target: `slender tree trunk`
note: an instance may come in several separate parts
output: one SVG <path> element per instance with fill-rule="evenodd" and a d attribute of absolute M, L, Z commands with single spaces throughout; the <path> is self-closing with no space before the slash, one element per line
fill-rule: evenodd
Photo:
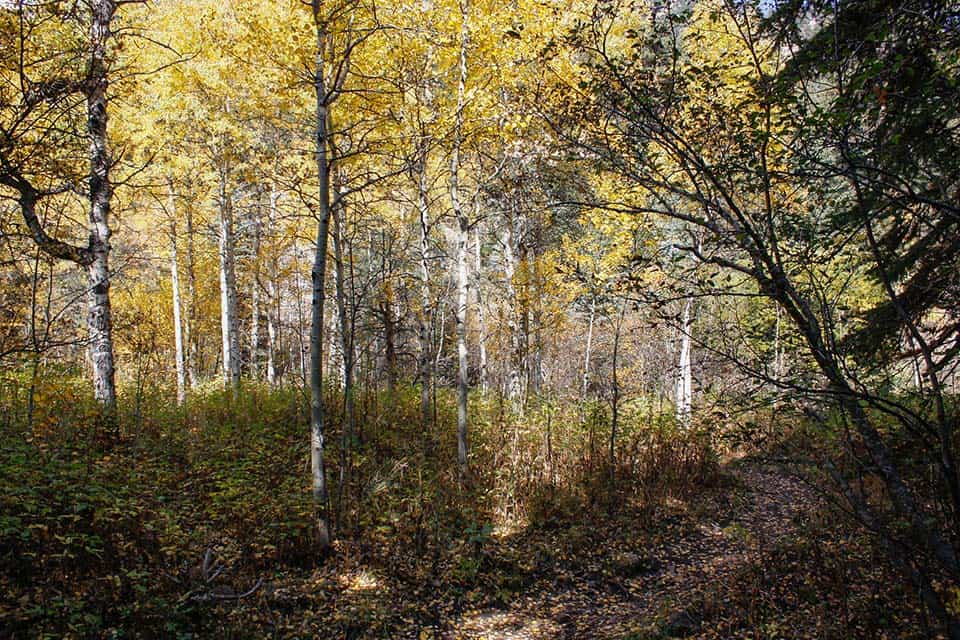
<path fill-rule="evenodd" d="M 267 326 L 267 333 L 268 347 L 266 368 L 267 381 L 269 385 L 274 386 L 278 383 L 277 375 L 276 356 L 278 348 L 277 341 L 277 321 L 272 306 L 268 309 Z M 272 285 L 270 291 L 271 296 L 276 296 L 275 289 Z"/>
<path fill-rule="evenodd" d="M 519 318 L 520 314 L 520 304 L 515 287 L 516 257 L 514 250 L 514 245 L 516 233 L 513 227 L 515 220 L 511 219 L 504 227 L 503 251 L 506 292 L 506 299 L 509 306 L 508 313 L 508 327 L 511 345 L 507 386 L 507 397 L 513 409 L 518 410 L 522 409 L 523 388 L 522 373 L 524 366 L 524 352 Z"/>
<path fill-rule="evenodd" d="M 387 391 L 392 398 L 397 388 L 397 322 L 394 318 L 393 313 L 393 300 L 388 298 L 384 303 L 381 315 L 383 316 L 383 337 L 386 363 L 387 367 Z"/>
<path fill-rule="evenodd" d="M 277 247 L 273 245 L 269 262 L 267 301 L 267 358 L 266 369 L 267 381 L 271 386 L 276 385 L 277 381 L 276 355 L 278 351 L 279 297 L 277 254 Z M 268 213 L 268 228 L 272 234 L 276 234 L 276 227 L 278 196 L 275 185 L 271 185 L 270 202 Z"/>
<path fill-rule="evenodd" d="M 596 295 L 592 293 L 591 298 L 587 340 L 584 358 L 584 370 L 582 379 L 581 394 L 581 401 L 586 401 L 590 378 L 590 371 L 594 328 L 596 309 Z"/>
<path fill-rule="evenodd" d="M 431 348 L 433 341 L 431 333 L 433 309 L 430 289 L 429 244 L 429 201 L 427 179 L 427 152 L 425 142 L 420 154 L 420 172 L 418 178 L 419 250 L 420 274 L 421 278 L 420 287 L 419 337 L 419 374 L 421 385 L 420 407 L 421 411 L 421 426 L 425 429 L 431 422 L 431 408 L 430 393 L 432 374 L 432 360 Z"/>
<path fill-rule="evenodd" d="M 327 371 L 329 375 L 329 379 L 339 390 L 343 390 L 346 380 L 346 363 L 342 346 L 344 339 L 340 331 L 340 319 L 338 313 L 332 313 L 329 320 L 327 334 L 329 346 L 327 348 Z M 339 278 L 342 274 L 334 268 L 334 287 L 336 291 L 341 285 Z M 336 225 L 331 225 L 333 229 Z"/>
<path fill-rule="evenodd" d="M 219 204 L 220 208 L 219 233 L 219 272 L 221 305 L 222 362 L 224 386 L 236 388 L 239 384 L 240 376 L 239 349 L 239 339 L 237 323 L 237 299 L 236 286 L 232 200 L 228 187 L 228 170 L 222 165 L 219 172 Z"/>
<path fill-rule="evenodd" d="M 541 293 L 539 283 L 539 263 L 535 249 L 527 253 L 528 282 L 527 287 L 529 294 L 525 297 L 528 301 L 529 315 L 531 319 L 532 331 L 528 328 L 527 335 L 529 376 L 528 395 L 536 398 L 541 393 L 542 375 L 542 359 L 541 340 L 542 308 L 540 302 Z M 532 332 L 532 348 L 530 348 L 530 336 Z"/>
<path fill-rule="evenodd" d="M 54 270 L 52 265 L 47 265 L 47 272 L 45 276 L 46 283 L 43 309 L 44 331 L 42 338 L 38 333 L 37 323 L 40 270 L 42 249 L 38 246 L 35 254 L 34 261 L 31 294 L 31 308 L 29 329 L 32 349 L 30 385 L 28 389 L 27 408 L 27 423 L 31 430 L 34 425 L 34 417 L 36 406 L 36 391 L 42 356 L 42 345 L 48 341 L 52 320 L 52 310 L 54 286 Z"/>
<path fill-rule="evenodd" d="M 781 395 L 781 390 L 779 385 L 783 377 L 783 353 L 781 341 L 781 321 L 782 309 L 778 303 L 775 307 L 775 314 L 772 373 L 772 377 L 774 382 L 774 396 L 772 405 L 772 409 L 769 416 L 769 427 L 771 431 L 776 428 L 776 423 L 778 419 Z M 718 389 L 722 387 L 718 384 Z"/>
<path fill-rule="evenodd" d="M 330 204 L 330 164 L 328 160 L 328 90 L 325 80 L 325 55 L 327 40 L 324 19 L 320 14 L 321 0 L 313 0 L 312 7 L 317 39 L 314 82 L 316 101 L 316 161 L 319 184 L 318 212 L 319 216 L 312 276 L 312 293 L 310 345 L 311 435 L 311 466 L 314 506 L 318 529 L 318 546 L 323 553 L 330 547 L 330 532 L 327 515 L 327 495 L 324 451 L 325 407 L 323 393 L 323 332 L 327 247 L 331 211 Z"/>
<path fill-rule="evenodd" d="M 430 82 L 422 82 L 417 89 L 421 92 L 420 101 L 428 115 L 424 118 L 418 118 L 419 126 L 417 133 L 417 167 L 416 178 L 419 233 L 420 301 L 418 317 L 418 374 L 421 386 L 420 393 L 421 426 L 423 430 L 425 451 L 429 445 L 428 426 L 432 424 L 435 411 L 431 406 L 431 392 L 435 368 L 431 350 L 434 344 L 433 328 L 435 304 L 431 294 L 430 277 L 430 203 L 428 177 L 430 148 L 433 140 L 426 123 L 435 119 L 434 105 L 435 101 L 434 90 Z M 425 53 L 425 68 L 435 74 L 436 69 L 434 43 L 430 42 Z M 421 0 L 421 10 L 426 15 L 433 10 L 433 0 Z"/>
<path fill-rule="evenodd" d="M 388 296 L 384 301 L 381 310 L 382 321 L 384 328 L 385 365 L 387 380 L 387 390 L 390 397 L 393 397 L 396 387 L 397 379 L 397 350 L 396 346 L 397 334 L 397 322 L 394 317 L 392 296 Z"/>
<path fill-rule="evenodd" d="M 112 423 L 116 398 L 111 306 L 109 293 L 110 285 L 109 257 L 111 232 L 109 222 L 113 186 L 109 175 L 113 162 L 108 146 L 107 127 L 108 122 L 107 105 L 108 70 L 107 63 L 107 43 L 111 36 L 111 24 L 116 8 L 115 0 L 95 0 L 91 3 L 92 17 L 90 37 L 92 46 L 89 72 L 90 82 L 86 97 L 90 168 L 89 195 L 90 200 L 89 221 L 90 236 L 89 245 L 93 258 L 88 266 L 89 302 L 88 325 L 95 397 L 108 414 L 108 420 Z"/>
<path fill-rule="evenodd" d="M 351 322 L 347 307 L 344 262 L 344 247 L 346 226 L 345 215 L 345 204 L 335 184 L 335 204 L 331 209 L 331 215 L 334 216 L 332 228 L 334 251 L 334 263 L 336 278 L 335 294 L 340 348 L 343 360 L 343 413 L 341 437 L 339 479 L 336 508 L 337 527 L 341 525 L 344 498 L 350 481 L 350 472 L 351 460 L 350 451 L 355 429 L 354 376 L 355 372 Z"/>
<path fill-rule="evenodd" d="M 31 298 L 30 315 L 28 328 L 32 349 L 30 386 L 28 387 L 26 413 L 28 429 L 32 431 L 34 424 L 35 400 L 41 350 L 39 337 L 37 333 L 37 315 L 40 260 L 41 250 L 38 245 L 34 254 L 31 287 Z"/>
<path fill-rule="evenodd" d="M 479 370 L 481 393 L 485 396 L 489 387 L 488 376 L 488 366 L 487 357 L 485 316 L 483 304 L 482 285 L 482 258 L 480 230 L 478 226 L 475 230 L 475 270 L 474 275 L 476 294 L 476 304 L 479 334 L 478 338 L 479 344 Z"/>
<path fill-rule="evenodd" d="M 179 277 L 177 232 L 175 219 L 174 196 L 172 189 L 169 195 L 171 223 L 170 235 L 171 247 L 171 280 L 173 311 L 176 377 L 177 383 L 177 403 L 180 407 L 185 403 L 187 380 L 184 353 L 184 344 L 182 310 Z"/>
<path fill-rule="evenodd" d="M 678 371 L 676 389 L 676 417 L 679 424 L 685 428 L 690 427 L 692 406 L 692 367 L 691 362 L 692 312 L 693 298 L 687 298 L 684 303 L 681 322 L 681 337 Z"/>
<path fill-rule="evenodd" d="M 185 212 L 186 229 L 187 295 L 189 302 L 189 307 L 184 328 L 184 339 L 186 347 L 186 366 L 187 374 L 191 388 L 195 388 L 198 383 L 198 348 L 197 339 L 194 329 L 197 320 L 196 313 L 197 306 L 196 279 L 194 248 L 194 232 L 192 208 L 188 205 Z"/>
<path fill-rule="evenodd" d="M 308 383 L 308 375 L 306 362 L 307 344 L 304 339 L 304 331 L 305 320 L 304 315 L 303 290 L 304 286 L 300 271 L 300 248 L 295 249 L 295 276 L 297 320 L 298 353 L 296 355 L 296 360 L 299 364 L 302 386 L 306 387 Z M 290 345 L 292 350 L 294 345 Z"/>
<path fill-rule="evenodd" d="M 446 330 L 446 319 L 447 305 L 440 305 L 440 315 L 438 325 L 438 337 L 436 341 L 436 351 L 433 365 L 435 370 L 439 369 L 442 359 L 445 347 Z M 436 404 L 435 390 L 434 388 L 434 405 Z M 434 406 L 434 415 L 436 413 L 436 406 Z M 434 387 L 436 386 L 436 379 L 434 379 Z M 449 295 L 449 286 L 447 292 Z"/>
<path fill-rule="evenodd" d="M 611 371 L 612 388 L 611 409 L 611 427 L 609 443 L 609 464 L 610 490 L 614 489 L 616 454 L 616 441 L 618 429 L 620 392 L 619 377 L 619 356 L 622 326 L 626 310 L 626 300 L 621 302 L 621 308 L 614 329 L 614 340 Z"/>
<path fill-rule="evenodd" d="M 460 200 L 459 185 L 460 157 L 463 134 L 463 117 L 467 76 L 467 53 L 469 45 L 469 0 L 460 0 L 461 18 L 461 37 L 459 59 L 459 74 L 450 178 L 450 195 L 453 212 L 457 222 L 455 277 L 457 289 L 457 303 L 456 312 L 458 367 L 457 390 L 457 423 L 458 461 L 461 477 L 466 478 L 468 474 L 468 441 L 467 436 L 468 382 L 467 321 L 469 283 L 468 279 L 467 262 L 469 231 L 469 221 Z"/>
<path fill-rule="evenodd" d="M 260 280 L 260 258 L 262 227 L 262 201 L 263 195 L 261 190 L 258 186 L 256 197 L 256 203 L 254 210 L 252 247 L 251 300 L 250 375 L 253 380 L 258 380 L 260 376 L 260 332 L 261 298 L 262 284 Z"/>
<path fill-rule="evenodd" d="M 774 335 L 774 343 L 773 347 L 774 351 L 773 374 L 774 381 L 778 383 L 782 380 L 783 374 L 783 351 L 781 341 L 781 319 L 782 311 L 779 305 L 776 305 Z"/>
<path fill-rule="evenodd" d="M 382 247 L 380 272 L 381 288 L 382 293 L 379 308 L 383 327 L 384 345 L 384 354 L 387 392 L 391 402 L 394 397 L 397 383 L 397 331 L 399 320 L 395 315 L 396 306 L 395 293 L 393 283 L 392 266 L 389 256 L 390 249 L 388 245 L 386 231 L 381 229 L 379 233 Z"/>

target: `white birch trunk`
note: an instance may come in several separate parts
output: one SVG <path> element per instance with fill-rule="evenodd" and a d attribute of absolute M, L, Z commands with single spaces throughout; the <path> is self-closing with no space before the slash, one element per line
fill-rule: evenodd
<path fill-rule="evenodd" d="M 189 305 L 184 324 L 184 338 L 186 349 L 186 367 L 190 388 L 196 388 L 198 381 L 198 359 L 196 338 L 192 333 L 196 318 L 197 301 L 196 288 L 196 278 L 194 248 L 194 236 L 192 209 L 188 205 L 185 216 L 186 226 L 186 243 L 187 293 Z"/>
<path fill-rule="evenodd" d="M 480 231 L 479 226 L 475 231 L 475 270 L 474 274 L 476 294 L 476 304 L 479 334 L 479 369 L 481 393 L 485 395 L 488 390 L 488 366 L 487 357 L 485 316 L 483 304 L 482 285 L 482 257 Z"/>
<path fill-rule="evenodd" d="M 612 486 L 615 480 L 616 458 L 616 442 L 619 423 L 620 390 L 619 375 L 619 356 L 623 322 L 626 311 L 626 300 L 622 300 L 615 328 L 611 372 L 612 389 L 611 408 L 611 427 L 608 452 L 610 481 Z"/>
<path fill-rule="evenodd" d="M 107 128 L 108 121 L 106 92 L 108 87 L 107 56 L 107 43 L 111 36 L 111 23 L 116 7 L 114 0 L 94 0 L 91 4 L 92 13 L 91 32 L 90 86 L 86 98 L 87 104 L 90 170 L 89 192 L 90 200 L 90 234 L 89 245 L 93 259 L 88 267 L 89 299 L 88 326 L 95 398 L 112 415 L 116 400 L 111 304 L 109 295 L 110 283 L 109 258 L 111 232 L 109 222 L 113 186 L 109 174 L 113 161 L 108 147 Z"/>
<path fill-rule="evenodd" d="M 457 222 L 455 273 L 457 296 L 456 314 L 458 367 L 457 390 L 457 426 L 458 460 L 461 476 L 465 478 L 468 473 L 467 411 L 468 407 L 468 357 L 467 346 L 468 292 L 469 286 L 467 264 L 469 222 L 460 200 L 459 185 L 460 157 L 463 133 L 463 117 L 467 76 L 467 53 L 469 45 L 469 0 L 460 0 L 461 16 L 461 37 L 459 57 L 459 73 L 453 147 L 451 156 L 450 195 L 453 212 Z"/>
<path fill-rule="evenodd" d="M 344 387 L 346 375 L 345 370 L 345 360 L 342 347 L 342 339 L 340 333 L 340 324 L 338 314 L 332 312 L 329 319 L 327 333 L 328 340 L 327 353 L 327 369 L 328 377 L 341 391 Z M 338 273 L 334 269 L 334 283 L 335 289 L 339 286 L 337 282 L 338 278 Z"/>
<path fill-rule="evenodd" d="M 240 378 L 239 347 L 239 339 L 237 323 L 237 299 L 234 250 L 235 246 L 232 213 L 232 197 L 228 189 L 226 168 L 220 167 L 219 203 L 220 207 L 219 234 L 219 275 L 221 304 L 222 365 L 224 384 L 229 387 L 238 387 Z"/>
<path fill-rule="evenodd" d="M 587 340 L 584 358 L 584 368 L 582 382 L 581 397 L 582 401 L 586 401 L 589 385 L 593 338 L 596 308 L 596 296 L 592 294 L 591 299 Z"/>
<path fill-rule="evenodd" d="M 688 297 L 684 304 L 681 323 L 681 338 L 676 391 L 676 417 L 681 426 L 685 428 L 690 427 L 692 407 L 692 368 L 691 363 L 692 311 L 693 299 Z"/>
<path fill-rule="evenodd" d="M 540 394 L 543 374 L 542 349 L 542 317 L 541 294 L 539 279 L 539 267 L 536 251 L 529 251 L 527 255 L 528 275 L 528 291 L 532 289 L 533 294 L 527 296 L 533 327 L 533 346 L 531 350 L 529 323 L 526 342 L 528 349 L 529 374 L 528 379 L 528 394 L 536 398 Z"/>
<path fill-rule="evenodd" d="M 178 259 L 178 244 L 177 239 L 175 199 L 171 184 L 171 189 L 168 196 L 169 206 L 169 214 L 171 218 L 170 240 L 171 244 L 171 279 L 174 331 L 176 379 L 177 383 L 177 403 L 180 407 L 185 404 L 187 379 L 184 354 L 184 343 L 182 309 L 182 305 L 180 289 Z"/>
<path fill-rule="evenodd" d="M 117 6 L 116 0 L 91 0 L 86 4 L 91 13 L 87 74 L 82 91 L 85 97 L 88 146 L 88 164 L 87 182 L 89 202 L 88 241 L 87 246 L 77 246 L 55 239 L 46 233 L 36 211 L 37 202 L 45 196 L 7 162 L 4 166 L 5 185 L 18 191 L 20 209 L 29 232 L 38 248 L 54 258 L 68 260 L 87 269 L 88 303 L 86 318 L 88 337 L 87 353 L 91 366 L 94 396 L 100 407 L 103 425 L 112 436 L 118 435 L 115 409 L 116 399 L 111 307 L 109 258 L 111 230 L 109 225 L 113 186 L 109 177 L 113 162 L 109 149 L 107 131 L 108 122 L 107 95 L 109 70 L 107 44 L 112 36 L 111 25 Z"/>
<path fill-rule="evenodd" d="M 260 258 L 262 223 L 261 214 L 262 194 L 258 188 L 256 205 L 254 211 L 252 253 L 251 298 L 250 373 L 252 379 L 257 380 L 260 376 L 260 325 L 261 305 Z"/>
<path fill-rule="evenodd" d="M 272 303 L 271 303 L 268 310 L 267 325 L 267 357 L 266 368 L 267 382 L 272 386 L 277 385 L 277 377 L 276 356 L 278 349 L 277 320 Z M 271 297 L 276 297 L 276 291 L 275 287 L 271 283 L 270 292 Z"/>
<path fill-rule="evenodd" d="M 419 329 L 418 333 L 419 347 L 419 374 L 421 385 L 421 425 L 424 429 L 431 423 L 430 390 L 432 378 L 432 356 L 431 352 L 432 340 L 431 330 L 432 322 L 432 302 L 430 289 L 429 244 L 429 201 L 427 181 L 427 152 L 425 147 L 421 150 L 420 159 L 421 166 L 418 178 L 419 248 L 420 274 L 421 278 L 420 287 L 421 306 L 419 314 Z"/>
<path fill-rule="evenodd" d="M 267 358 L 266 369 L 267 381 L 271 386 L 277 384 L 276 356 L 278 348 L 279 298 L 279 288 L 277 284 L 278 270 L 276 259 L 276 247 L 273 247 L 271 258 L 269 262 L 267 313 Z M 270 204 L 268 211 L 268 228 L 272 233 L 276 233 L 276 227 L 278 196 L 275 185 L 271 185 Z"/>
<path fill-rule="evenodd" d="M 511 347 L 509 361 L 507 388 L 507 397 L 513 407 L 517 409 L 522 408 L 523 388 L 522 372 L 524 358 L 519 317 L 519 304 L 514 282 L 516 271 L 516 257 L 514 251 L 514 238 L 513 219 L 504 226 L 503 251 L 506 293 L 506 299 L 508 307 L 508 326 Z"/>
<path fill-rule="evenodd" d="M 308 384 L 308 375 L 306 362 L 307 344 L 304 340 L 305 326 L 303 293 L 304 285 L 300 269 L 300 250 L 298 247 L 295 251 L 295 295 L 297 315 L 297 333 L 298 339 L 296 345 L 291 345 L 291 350 L 296 346 L 297 348 L 297 353 L 292 355 L 292 360 L 298 362 L 301 378 L 301 383 L 305 388 Z"/>

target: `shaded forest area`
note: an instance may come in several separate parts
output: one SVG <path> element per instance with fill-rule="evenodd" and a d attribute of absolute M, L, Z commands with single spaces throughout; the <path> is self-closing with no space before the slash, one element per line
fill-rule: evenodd
<path fill-rule="evenodd" d="M 960 638 L 960 475 L 957 446 L 960 334 L 960 9 L 944 0 L 758 1 L 494 0 L 0 0 L 0 638 L 610 638 Z"/>

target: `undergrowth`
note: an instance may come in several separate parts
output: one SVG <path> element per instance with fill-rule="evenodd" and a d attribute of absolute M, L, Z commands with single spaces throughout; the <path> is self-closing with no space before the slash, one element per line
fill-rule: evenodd
<path fill-rule="evenodd" d="M 308 580 L 324 567 L 315 546 L 309 488 L 306 398 L 301 389 L 245 385 L 237 392 L 211 388 L 194 391 L 183 409 L 172 405 L 163 389 L 142 389 L 120 398 L 116 431 L 105 431 L 94 406 L 77 385 L 59 380 L 37 386 L 31 403 L 11 385 L 5 387 L 0 458 L 0 625 L 11 637 L 189 637 L 213 633 L 221 637 L 242 637 L 262 623 L 277 630 L 275 622 L 235 618 L 240 597 L 257 596 L 292 574 Z M 520 416 L 492 400 L 472 404 L 471 480 L 463 484 L 456 470 L 454 402 L 441 392 L 435 424 L 420 425 L 418 393 L 412 389 L 390 395 L 367 393 L 357 396 L 359 421 L 346 456 L 340 458 L 340 398 L 330 389 L 327 404 L 332 408 L 327 449 L 337 544 L 333 562 L 342 573 L 361 561 L 408 585 L 424 584 L 457 601 L 493 570 L 484 549 L 497 529 L 568 528 L 575 533 L 585 517 L 603 517 L 625 509 L 638 513 L 670 495 L 683 495 L 716 478 L 718 467 L 713 443 L 700 432 L 679 432 L 671 423 L 625 419 L 613 462 L 605 457 L 609 426 L 604 409 L 539 404 Z M 384 605 L 367 612 L 313 612 L 341 622 L 344 637 L 404 624 L 405 609 Z M 339 460 L 346 460 L 346 485 L 337 486 Z M 512 593 L 523 586 L 509 582 L 499 593 Z"/>

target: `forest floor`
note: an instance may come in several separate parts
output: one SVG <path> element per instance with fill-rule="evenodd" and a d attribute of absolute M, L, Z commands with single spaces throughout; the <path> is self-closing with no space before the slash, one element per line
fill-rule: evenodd
<path fill-rule="evenodd" d="M 287 581 L 284 586 L 265 589 L 258 599 L 271 613 L 273 632 L 288 638 L 331 621 L 344 637 L 381 637 L 501 639 L 605 638 L 627 640 L 678 637 L 715 638 L 922 638 L 923 626 L 910 594 L 899 591 L 900 581 L 867 537 L 845 522 L 809 484 L 779 468 L 750 460 L 728 465 L 718 484 L 686 498 L 668 497 L 639 512 L 625 507 L 617 512 L 545 523 L 518 531 L 491 531 L 466 546 L 454 563 L 436 563 L 429 571 L 403 558 L 339 558 L 315 571 L 308 579 Z M 319 616 L 312 621 L 302 617 L 305 606 Z M 276 617 L 284 609 L 292 615 Z"/>
<path fill-rule="evenodd" d="M 800 525 L 821 502 L 813 490 L 800 480 L 770 468 L 750 464 L 733 470 L 733 491 L 727 496 L 711 496 L 720 503 L 694 505 L 703 509 L 693 521 L 683 518 L 688 505 L 678 501 L 668 501 L 667 507 L 678 511 L 660 524 L 664 527 L 651 546 L 641 535 L 637 549 L 628 544 L 621 550 L 593 549 L 588 562 L 545 574 L 505 610 L 488 609 L 467 613 L 454 622 L 454 637 L 507 639 L 613 637 L 654 635 L 675 636 L 710 635 L 709 629 L 701 629 L 706 608 L 713 610 L 724 605 L 717 586 L 736 579 L 738 573 L 762 561 L 762 549 L 778 546 L 795 538 Z"/>
<path fill-rule="evenodd" d="M 419 451 L 404 456 L 402 446 L 421 442 L 410 434 L 383 429 L 360 457 L 341 531 L 328 558 L 317 557 L 304 469 L 290 460 L 305 459 L 296 402 L 277 397 L 272 419 L 243 423 L 242 415 L 220 415 L 220 405 L 212 401 L 195 429 L 162 430 L 125 441 L 106 451 L 82 438 L 86 431 L 41 437 L 12 432 L 0 449 L 0 637 L 18 638 L 341 639 L 559 639 L 652 640 L 658 638 L 928 638 L 916 600 L 876 543 L 834 504 L 785 468 L 747 457 L 722 464 L 692 436 L 655 438 L 635 450 L 647 453 L 630 476 L 626 466 L 612 482 L 601 466 L 571 463 L 562 483 L 527 482 L 543 469 L 496 458 L 510 446 L 492 438 L 478 448 L 478 475 L 470 488 Z M 437 460 L 454 459 L 452 450 L 427 447 Z M 490 428 L 491 437 L 511 435 L 505 428 Z"/>

